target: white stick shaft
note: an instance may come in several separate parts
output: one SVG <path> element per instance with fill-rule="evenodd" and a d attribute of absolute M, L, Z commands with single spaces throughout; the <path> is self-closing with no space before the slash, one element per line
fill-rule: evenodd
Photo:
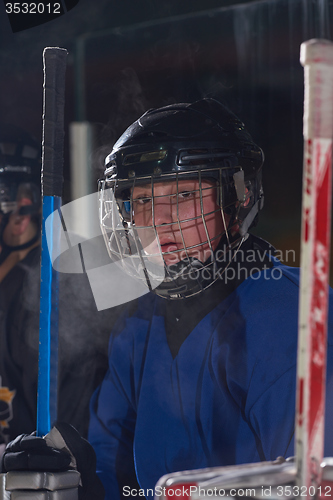
<path fill-rule="evenodd" d="M 304 147 L 301 265 L 297 375 L 296 418 L 296 453 L 298 486 L 303 487 L 310 499 L 309 487 L 320 483 L 320 466 L 323 456 L 327 334 L 328 288 L 330 243 L 332 139 L 333 135 L 333 43 L 325 40 L 311 40 L 301 45 L 301 62 L 304 66 L 305 84 L 304 109 Z"/>

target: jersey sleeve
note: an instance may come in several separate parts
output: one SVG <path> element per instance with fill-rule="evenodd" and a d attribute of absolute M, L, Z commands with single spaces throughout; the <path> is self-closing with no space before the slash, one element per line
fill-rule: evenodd
<path fill-rule="evenodd" d="M 134 359 L 136 332 L 132 331 L 135 327 L 136 321 L 128 319 L 124 322 L 125 328 L 120 334 L 113 333 L 110 339 L 109 350 L 109 368 L 100 387 L 96 390 L 92 398 L 90 408 L 91 414 L 88 439 L 95 449 L 97 460 L 97 471 L 106 491 L 106 500 L 114 500 L 122 498 L 123 486 L 139 488 L 136 478 L 134 462 L 133 446 L 136 417 L 137 389 L 135 385 L 134 368 Z"/>
<path fill-rule="evenodd" d="M 292 366 L 268 387 L 265 391 L 257 400 L 249 411 L 249 423 L 256 437 L 258 452 L 262 461 L 271 460 L 275 460 L 279 455 L 287 458 L 293 455 L 294 451 L 295 397 L 296 375 L 296 366 Z"/>
<path fill-rule="evenodd" d="M 298 282 L 285 274 L 283 267 L 280 274 L 274 269 L 259 281 L 247 280 L 238 294 L 239 302 L 237 313 L 238 323 L 234 320 L 232 332 L 234 355 L 232 368 L 230 372 L 232 394 L 243 414 L 243 420 L 240 424 L 241 429 L 237 451 L 238 462 L 244 463 L 243 458 L 251 461 L 257 456 L 261 461 L 274 460 L 279 456 L 289 457 L 293 454 L 294 427 L 295 421 L 295 403 L 297 336 Z M 252 451 L 246 440 L 248 430 L 254 437 L 248 442 L 255 446 Z"/>
<path fill-rule="evenodd" d="M 286 275 L 288 279 L 284 285 L 284 293 L 278 302 L 277 297 L 274 302 L 279 305 L 279 310 L 275 311 L 273 307 L 261 312 L 260 318 L 264 326 L 260 329 L 259 321 L 255 321 L 254 325 L 257 332 L 255 351 L 257 355 L 250 381 L 245 414 L 255 436 L 261 460 L 273 460 L 280 456 L 289 457 L 294 455 L 296 375 L 298 320 L 298 288 L 293 292 L 293 274 L 298 270 L 288 269 Z M 333 326 L 333 294 L 330 288 L 329 303 L 327 365 L 326 410 L 325 453 L 328 457 L 333 451 L 333 435 L 331 431 L 330 418 L 333 398 L 332 393 L 333 367 L 332 348 Z M 282 285 L 282 281 L 275 287 Z"/>
<path fill-rule="evenodd" d="M 274 460 L 279 455 L 286 457 L 293 456 L 294 452 L 295 405 L 296 383 L 296 364 L 288 369 L 267 388 L 254 403 L 249 412 L 249 421 L 256 436 L 261 455 L 263 460 Z M 326 402 L 325 425 L 325 448 L 324 452 L 325 456 L 332 456 L 333 450 L 333 435 L 331 422 L 333 403 L 333 348 L 332 344 L 333 330 L 333 305 L 331 299 L 330 304 L 331 313 L 328 324 L 327 374 L 326 379 Z M 330 298 L 333 297 L 332 291 L 330 289 Z"/>

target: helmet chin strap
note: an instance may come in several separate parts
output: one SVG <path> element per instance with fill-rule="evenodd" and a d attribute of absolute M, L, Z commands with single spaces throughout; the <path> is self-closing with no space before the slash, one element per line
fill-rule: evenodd
<path fill-rule="evenodd" d="M 247 234 L 248 230 L 256 216 L 259 211 L 260 207 L 261 200 L 258 200 L 253 206 L 250 211 L 241 224 L 239 229 L 239 233 L 243 236 Z"/>

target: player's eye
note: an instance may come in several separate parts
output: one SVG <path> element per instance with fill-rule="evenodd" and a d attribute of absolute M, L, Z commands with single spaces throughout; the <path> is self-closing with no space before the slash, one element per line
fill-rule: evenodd
<path fill-rule="evenodd" d="M 178 196 L 180 200 L 186 200 L 191 198 L 195 196 L 196 192 L 194 191 L 182 191 L 178 193 Z"/>
<path fill-rule="evenodd" d="M 134 203 L 138 205 L 144 205 L 150 202 L 151 202 L 151 197 L 145 196 L 139 196 L 133 200 Z"/>

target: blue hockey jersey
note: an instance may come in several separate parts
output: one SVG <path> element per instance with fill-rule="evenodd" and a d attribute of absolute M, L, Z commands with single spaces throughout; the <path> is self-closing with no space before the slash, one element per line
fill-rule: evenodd
<path fill-rule="evenodd" d="M 110 339 L 109 369 L 101 386 L 92 399 L 89 439 L 97 453 L 97 468 L 106 490 L 106 500 L 114 500 L 122 495 L 123 487 L 138 484 L 144 491 L 151 489 L 162 475 L 180 470 L 271 460 L 279 456 L 289 457 L 293 454 L 299 276 L 299 270 L 285 266 L 273 258 L 273 267 L 260 272 L 245 280 L 224 300 L 202 319 L 183 342 L 176 357 L 172 357 L 166 338 L 165 323 L 163 313 L 165 300 L 151 294 L 141 297 L 136 314 L 122 318 Z M 333 332 L 331 315 L 329 327 L 327 414 L 333 415 Z M 326 425 L 325 455 L 333 455 L 333 427 Z"/>

